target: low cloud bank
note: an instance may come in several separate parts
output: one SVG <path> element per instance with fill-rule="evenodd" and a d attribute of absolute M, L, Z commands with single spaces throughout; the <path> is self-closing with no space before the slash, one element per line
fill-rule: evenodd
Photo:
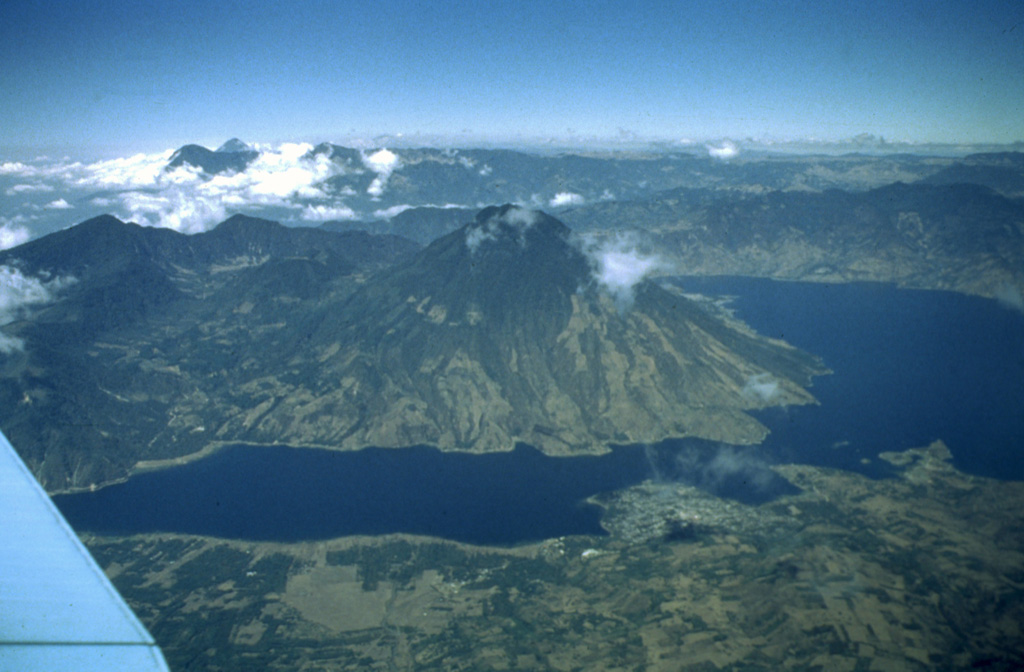
<path fill-rule="evenodd" d="M 375 210 L 373 213 L 373 217 L 377 219 L 382 219 L 389 220 L 399 215 L 408 210 L 414 209 L 416 206 L 405 204 L 399 204 L 387 208 Z"/>
<path fill-rule="evenodd" d="M 170 228 L 186 233 L 194 233 L 207 230 L 225 219 L 231 209 L 258 207 L 281 207 L 296 211 L 302 219 L 343 219 L 350 210 L 342 205 L 315 205 L 307 201 L 327 201 L 329 197 L 322 185 L 327 179 L 343 172 L 344 168 L 333 162 L 326 155 L 313 153 L 312 146 L 306 143 L 286 143 L 276 147 L 263 149 L 244 171 L 219 174 L 207 179 L 197 167 L 183 166 L 161 175 L 155 194 L 149 191 L 134 195 L 122 195 L 122 201 L 128 210 L 130 218 L 142 220 L 138 223 Z"/>
<path fill-rule="evenodd" d="M 14 177 L 20 182 L 7 188 L 8 195 L 28 196 L 62 190 L 70 193 L 87 194 L 86 207 L 101 207 L 122 219 L 134 221 L 142 225 L 169 228 L 185 233 L 205 231 L 222 221 L 233 211 L 272 208 L 285 209 L 297 219 L 318 219 L 331 209 L 343 213 L 346 209 L 339 196 L 354 195 L 353 191 L 327 193 L 325 183 L 331 178 L 344 173 L 362 173 L 365 169 L 332 161 L 327 154 L 315 152 L 309 143 L 284 143 L 279 145 L 258 147 L 258 154 L 243 170 L 207 175 L 198 167 L 185 164 L 166 170 L 173 150 L 83 164 L 64 161 L 34 164 L 11 162 L 0 164 L 0 174 Z M 367 165 L 378 173 L 379 187 L 395 167 L 397 158 L 385 149 L 367 157 Z M 37 210 L 54 212 L 74 207 L 64 198 L 51 199 Z"/>
<path fill-rule="evenodd" d="M 39 279 L 24 275 L 19 268 L 4 265 L 0 267 L 0 328 L 22 318 L 30 307 L 50 303 L 60 290 L 74 282 L 72 278 Z M 0 331 L 0 354 L 9 354 L 24 348 L 23 340 Z"/>
<path fill-rule="evenodd" d="M 167 189 L 160 193 L 142 192 L 131 192 L 120 194 L 120 205 L 126 213 L 122 218 L 144 225 L 168 228 L 187 234 L 203 232 L 227 218 L 227 207 L 222 199 L 196 197 L 186 189 Z"/>
<path fill-rule="evenodd" d="M 37 169 L 33 166 L 17 161 L 8 161 L 4 162 L 0 162 L 0 175 L 13 175 L 21 177 L 29 177 L 37 174 Z"/>
<path fill-rule="evenodd" d="M 353 220 L 357 218 L 357 214 L 352 209 L 345 206 L 307 205 L 303 210 L 301 217 L 303 220 L 319 222 L 335 220 Z"/>

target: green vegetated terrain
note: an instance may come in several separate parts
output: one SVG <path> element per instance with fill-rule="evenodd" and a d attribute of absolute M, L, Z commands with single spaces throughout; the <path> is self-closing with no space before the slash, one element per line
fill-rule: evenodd
<path fill-rule="evenodd" d="M 475 452 L 511 450 L 519 440 L 559 455 L 606 452 L 609 445 L 691 436 L 740 444 L 760 442 L 767 430 L 745 411 L 770 405 L 814 403 L 805 386 L 825 370 L 816 358 L 779 341 L 770 340 L 680 294 L 646 281 L 625 289 L 602 286 L 593 261 L 562 223 L 541 213 L 508 206 L 487 208 L 463 227 L 413 254 L 414 244 L 388 237 L 289 228 L 237 216 L 209 233 L 189 237 L 101 218 L 14 249 L 6 255 L 31 273 L 73 277 L 61 298 L 8 329 L 27 345 L 4 359 L 0 379 L 5 431 L 45 486 L 53 491 L 89 487 L 123 477 L 136 467 L 184 457 L 215 445 L 242 442 L 347 449 L 425 445 Z M 775 394 L 769 399 L 749 393 L 750 380 L 771 380 Z"/>
<path fill-rule="evenodd" d="M 744 275 L 819 282 L 884 281 L 910 287 L 953 290 L 989 296 L 1024 284 L 1024 212 L 1020 198 L 1009 198 L 987 187 L 974 184 L 893 184 L 857 193 L 834 190 L 820 192 L 786 191 L 750 194 L 691 189 L 671 190 L 641 201 L 593 204 L 563 214 L 565 221 L 574 228 L 608 231 L 617 223 L 638 229 L 656 248 L 665 250 L 680 270 L 693 275 Z"/>
<path fill-rule="evenodd" d="M 840 670 L 1017 669 L 1024 663 L 1019 646 L 1024 615 L 1024 487 L 960 474 L 948 464 L 949 450 L 938 444 L 885 457 L 903 467 L 899 479 L 876 481 L 853 474 L 806 466 L 779 466 L 778 472 L 804 491 L 758 507 L 729 503 L 675 484 L 635 486 L 606 502 L 610 536 L 562 538 L 512 549 L 480 548 L 425 538 L 391 536 L 284 545 L 168 535 L 84 539 L 162 647 L 173 670 L 412 670 L 684 670 L 817 669 Z"/>
<path fill-rule="evenodd" d="M 1024 162 L 1014 153 L 951 158 L 900 156 L 747 156 L 731 161 L 660 154 L 537 156 L 505 151 L 405 151 L 379 202 L 366 193 L 372 181 L 356 150 L 325 144 L 312 150 L 345 167 L 323 187 L 369 209 L 411 206 L 388 220 L 334 222 L 313 230 L 237 215 L 207 233 L 188 236 L 100 217 L 0 253 L 0 264 L 41 287 L 33 304 L 3 317 L 0 363 L 0 426 L 49 492 L 88 488 L 126 477 L 138 469 L 173 465 L 236 441 L 338 449 L 425 444 L 465 451 L 508 450 L 519 440 L 560 455 L 601 452 L 610 444 L 689 436 L 756 444 L 766 431 L 748 412 L 769 405 L 814 403 L 807 384 L 826 371 L 814 355 L 753 333 L 722 310 L 646 279 L 624 290 L 603 284 L 595 250 L 616 249 L 660 260 L 656 273 L 733 274 L 820 281 L 876 280 L 995 296 L 1019 306 L 1024 288 Z M 174 670 L 499 669 L 611 670 L 812 669 L 1019 669 L 1023 599 L 1021 485 L 965 476 L 950 467 L 942 444 L 885 457 L 902 466 L 901 478 L 880 481 L 803 465 L 775 467 L 803 492 L 755 507 L 728 502 L 681 485 L 648 483 L 600 497 L 608 536 L 563 538 L 517 548 L 484 548 L 404 535 L 276 545 L 174 535 L 85 538 L 88 546 L 157 639 Z M 171 159 L 211 175 L 243 169 L 254 158 L 246 145 L 229 143 L 220 153 L 185 146 Z M 480 203 L 537 203 L 536 194 L 557 192 L 581 197 L 554 217 Z M 750 393 L 750 381 L 771 382 L 772 397 Z"/>

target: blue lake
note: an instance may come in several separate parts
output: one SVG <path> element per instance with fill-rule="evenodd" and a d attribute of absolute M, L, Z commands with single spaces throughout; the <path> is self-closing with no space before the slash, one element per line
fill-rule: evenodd
<path fill-rule="evenodd" d="M 511 544 L 574 533 L 602 534 L 599 508 L 582 501 L 595 492 L 618 489 L 643 480 L 649 471 L 640 448 L 623 448 L 603 456 L 552 459 L 524 445 L 510 452 L 481 455 L 446 453 L 425 446 L 398 450 L 373 448 L 350 452 L 238 445 L 180 467 L 142 474 L 95 492 L 55 497 L 55 502 L 75 529 L 115 533 L 166 531 L 255 540 L 293 541 L 398 532 L 428 535 L 481 544 Z"/>
<path fill-rule="evenodd" d="M 762 447 L 775 460 L 842 468 L 880 477 L 888 471 L 875 457 L 882 452 L 922 446 L 941 438 L 952 450 L 955 467 L 972 474 L 1011 480 L 1024 480 L 1024 314 L 988 299 L 945 292 L 898 289 L 882 283 L 827 284 L 778 282 L 747 278 L 678 278 L 677 283 L 688 291 L 736 296 L 730 307 L 760 334 L 781 339 L 821 357 L 834 374 L 815 378 L 811 390 L 821 406 L 771 409 L 757 416 L 773 431 Z"/>
<path fill-rule="evenodd" d="M 337 452 L 237 445 L 185 466 L 141 475 L 95 492 L 53 498 L 75 529 L 106 533 L 166 531 L 260 540 L 295 541 L 361 534 L 416 533 L 475 543 L 506 545 L 571 534 L 602 534 L 599 509 L 583 502 L 591 494 L 623 488 L 651 477 L 685 481 L 752 504 L 795 489 L 769 471 L 769 463 L 796 462 L 853 470 L 877 478 L 892 473 L 877 453 L 905 449 L 942 439 L 950 446 L 957 467 L 972 474 L 1024 480 L 1024 316 L 990 300 L 948 293 L 900 290 L 888 285 L 863 283 L 836 285 L 777 282 L 743 278 L 680 278 L 675 281 L 688 291 L 735 297 L 729 305 L 755 329 L 820 356 L 834 373 L 816 378 L 811 390 L 821 405 L 767 410 L 758 416 L 772 431 L 764 445 L 740 448 L 693 440 L 669 441 L 654 447 L 619 447 L 600 457 L 549 458 L 524 445 L 509 453 L 482 455 L 443 453 L 431 448 Z"/>

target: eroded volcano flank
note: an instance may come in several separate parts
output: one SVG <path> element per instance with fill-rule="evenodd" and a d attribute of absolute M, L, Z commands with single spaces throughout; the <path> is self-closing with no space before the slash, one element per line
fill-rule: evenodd
<path fill-rule="evenodd" d="M 302 381 L 275 387 L 275 394 L 262 402 L 263 412 L 230 422 L 219 433 L 243 439 L 348 448 L 429 444 L 440 448 L 479 452 L 510 449 L 520 440 L 553 455 L 603 451 L 612 443 L 635 443 L 689 436 L 739 443 L 759 442 L 767 430 L 745 411 L 767 405 L 813 403 L 804 388 L 822 367 L 814 357 L 716 316 L 689 299 L 646 280 L 635 287 L 633 304 L 625 311 L 595 279 L 595 266 L 564 224 L 542 213 L 505 206 L 485 209 L 471 223 L 442 238 L 324 311 L 309 329 L 307 344 L 288 364 L 289 371 L 277 380 Z"/>

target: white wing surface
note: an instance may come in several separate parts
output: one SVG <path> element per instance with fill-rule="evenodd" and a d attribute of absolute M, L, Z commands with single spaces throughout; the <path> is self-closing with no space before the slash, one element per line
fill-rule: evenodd
<path fill-rule="evenodd" d="M 19 670 L 144 671 L 168 671 L 163 656 L 152 638 L 98 566 L 5 437 L 0 432 L 0 672 Z"/>

